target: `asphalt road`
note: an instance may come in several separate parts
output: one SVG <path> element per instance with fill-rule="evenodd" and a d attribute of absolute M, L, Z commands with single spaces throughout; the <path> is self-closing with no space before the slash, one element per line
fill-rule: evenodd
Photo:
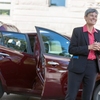
<path fill-rule="evenodd" d="M 1 99 L 0 97 L 0 100 L 41 100 L 38 98 L 36 98 L 25 96 L 12 94 L 7 95 L 6 92 Z"/>

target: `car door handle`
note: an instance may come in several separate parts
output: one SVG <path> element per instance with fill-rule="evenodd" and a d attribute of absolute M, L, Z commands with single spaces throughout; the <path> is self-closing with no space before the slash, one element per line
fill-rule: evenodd
<path fill-rule="evenodd" d="M 0 52 L 0 56 L 9 57 L 9 54 L 3 53 Z"/>
<path fill-rule="evenodd" d="M 59 65 L 59 63 L 52 61 L 48 61 L 48 64 L 53 65 Z"/>

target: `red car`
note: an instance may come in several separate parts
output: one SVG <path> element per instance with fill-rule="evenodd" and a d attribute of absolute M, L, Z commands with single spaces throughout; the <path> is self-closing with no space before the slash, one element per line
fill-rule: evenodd
<path fill-rule="evenodd" d="M 47 29 L 39 27 L 36 27 L 36 33 L 24 33 L 16 32 L 4 31 L 0 31 L 0 97 L 2 97 L 4 92 L 8 93 L 6 94 L 12 93 L 28 95 L 40 97 L 43 100 L 55 99 L 56 100 L 62 100 L 64 99 L 67 88 L 67 67 L 72 56 L 72 55 L 68 53 L 68 49 L 70 41 L 69 36 L 68 38 L 54 31 Z M 100 100 L 100 75 L 98 75 L 97 78 L 93 95 L 93 100 Z M 82 86 L 80 86 L 79 92 L 76 100 L 80 100 L 82 91 Z"/>

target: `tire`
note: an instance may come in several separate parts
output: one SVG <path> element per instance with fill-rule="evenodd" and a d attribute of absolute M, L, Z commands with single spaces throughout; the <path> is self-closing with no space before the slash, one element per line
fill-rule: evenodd
<path fill-rule="evenodd" d="M 100 85 L 98 85 L 94 90 L 92 100 L 100 100 Z"/>
<path fill-rule="evenodd" d="M 0 83 L 0 98 L 3 96 L 4 92 L 3 87 L 1 81 Z"/>

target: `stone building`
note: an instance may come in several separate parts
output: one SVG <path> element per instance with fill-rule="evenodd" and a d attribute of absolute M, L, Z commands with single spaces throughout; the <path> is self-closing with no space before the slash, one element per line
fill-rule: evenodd
<path fill-rule="evenodd" d="M 54 3 L 53 5 L 52 2 L 54 0 L 0 0 L 0 8 L 1 12 L 0 13 L 0 21 L 4 21 L 3 22 L 12 24 L 16 26 L 22 32 L 32 32 L 36 31 L 35 28 L 35 26 L 38 26 L 46 28 L 51 29 L 58 32 L 62 34 L 71 36 L 72 30 L 75 27 L 82 26 L 85 24 L 84 17 L 84 12 L 87 8 L 92 7 L 97 8 L 97 9 L 100 13 L 100 1 L 98 0 L 62 0 L 60 1 L 64 1 L 64 5 L 58 6 Z M 98 21 L 95 27 L 98 28 L 100 27 L 100 17 L 98 17 Z M 55 0 L 56 3 L 58 1 L 56 0 Z M 4 12 L 5 10 L 5 14 Z M 59 1 L 61 0 L 58 0 Z"/>

